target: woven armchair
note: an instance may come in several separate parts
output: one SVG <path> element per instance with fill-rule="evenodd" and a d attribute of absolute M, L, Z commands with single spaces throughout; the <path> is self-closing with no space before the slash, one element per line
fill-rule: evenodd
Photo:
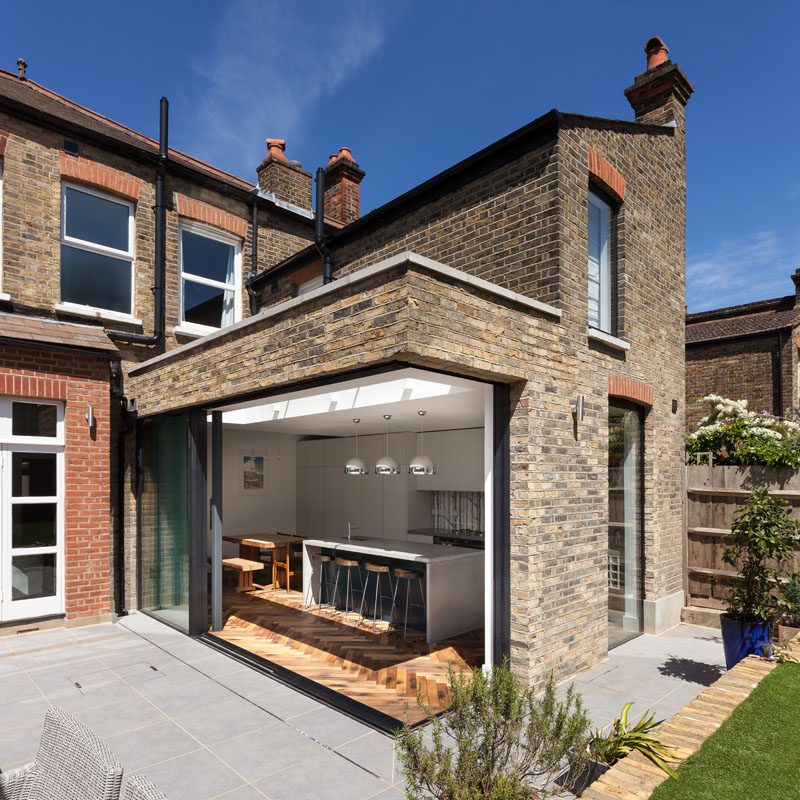
<path fill-rule="evenodd" d="M 129 778 L 127 782 L 124 800 L 169 800 L 147 777 L 141 774 L 137 774 Z"/>
<path fill-rule="evenodd" d="M 46 711 L 43 729 L 36 758 L 31 764 L 8 773 L 0 774 L 0 800 L 119 800 L 123 769 L 121 764 L 101 740 L 88 728 L 58 707 Z"/>

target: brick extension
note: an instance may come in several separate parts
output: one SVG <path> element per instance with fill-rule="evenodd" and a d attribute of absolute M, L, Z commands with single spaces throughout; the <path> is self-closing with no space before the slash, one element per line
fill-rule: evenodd
<path fill-rule="evenodd" d="M 658 738 L 678 755 L 678 761 L 671 765 L 675 767 L 697 752 L 708 737 L 713 734 L 741 702 L 745 700 L 762 679 L 774 669 L 777 663 L 755 656 L 748 656 L 711 685 L 664 724 L 658 731 Z M 665 774 L 639 753 L 634 753 L 621 760 L 580 795 L 587 800 L 647 800 L 656 788 L 668 778 Z"/>

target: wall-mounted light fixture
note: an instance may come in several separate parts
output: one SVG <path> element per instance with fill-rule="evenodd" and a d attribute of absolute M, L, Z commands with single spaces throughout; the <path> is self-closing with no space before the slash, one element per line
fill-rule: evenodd
<path fill-rule="evenodd" d="M 96 421 L 93 406 L 89 404 L 87 413 L 85 418 L 88 426 L 91 430 L 95 425 Z"/>
<path fill-rule="evenodd" d="M 585 412 L 585 396 L 581 394 L 577 396 L 576 403 L 572 407 L 572 411 L 575 416 L 577 422 L 581 422 L 584 420 Z"/>

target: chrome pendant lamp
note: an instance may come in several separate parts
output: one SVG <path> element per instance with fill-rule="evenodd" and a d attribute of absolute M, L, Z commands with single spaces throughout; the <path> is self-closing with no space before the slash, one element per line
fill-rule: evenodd
<path fill-rule="evenodd" d="M 384 476 L 397 475 L 401 472 L 398 462 L 388 454 L 389 445 L 388 440 L 390 414 L 383 414 L 386 421 L 386 454 L 378 460 L 375 466 L 375 474 Z"/>
<path fill-rule="evenodd" d="M 344 470 L 346 475 L 357 476 L 362 476 L 367 474 L 367 465 L 363 458 L 359 458 L 358 447 L 358 437 L 357 428 L 356 426 L 355 445 L 355 456 L 347 461 Z M 354 418 L 353 421 L 357 426 L 360 421 L 360 418 Z"/>
<path fill-rule="evenodd" d="M 424 455 L 424 422 L 425 410 L 419 410 L 418 413 L 421 419 L 421 433 L 420 454 L 414 457 L 409 464 L 408 473 L 415 476 L 429 476 L 435 474 L 435 465 L 431 458 Z"/>

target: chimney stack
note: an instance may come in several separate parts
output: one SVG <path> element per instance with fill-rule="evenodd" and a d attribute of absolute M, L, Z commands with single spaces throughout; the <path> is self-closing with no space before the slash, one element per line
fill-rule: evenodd
<path fill-rule="evenodd" d="M 625 90 L 625 95 L 635 112 L 635 121 L 662 125 L 674 125 L 683 131 L 684 125 L 684 108 L 694 90 L 691 84 L 679 66 L 668 59 L 669 50 L 661 38 L 654 36 L 645 43 L 646 71 L 635 78 L 634 84 Z"/>
<path fill-rule="evenodd" d="M 360 215 L 360 183 L 365 175 L 353 158 L 350 148 L 341 147 L 337 155 L 331 155 L 325 170 L 325 193 L 324 210 L 325 216 L 346 224 L 358 219 Z"/>
<path fill-rule="evenodd" d="M 286 143 L 284 139 L 266 138 L 268 150 L 267 156 L 257 169 L 259 189 L 274 195 L 276 199 L 309 211 L 311 210 L 312 182 L 312 174 L 302 169 L 299 162 L 288 160 L 285 155 L 285 149 Z"/>

